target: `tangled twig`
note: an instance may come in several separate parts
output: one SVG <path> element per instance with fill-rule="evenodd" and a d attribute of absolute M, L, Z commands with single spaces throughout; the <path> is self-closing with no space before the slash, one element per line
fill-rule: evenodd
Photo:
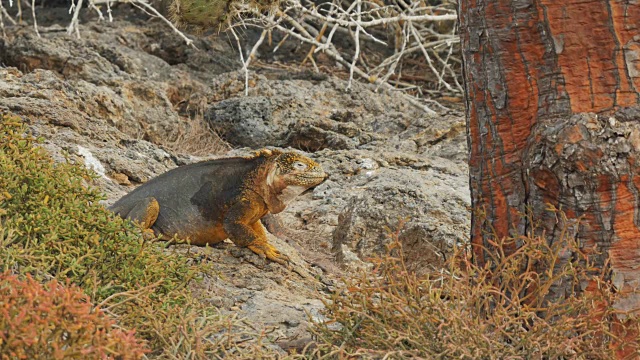
<path fill-rule="evenodd" d="M 111 5 L 117 3 L 128 3 L 141 10 L 153 17 L 157 17 L 167 24 L 170 28 L 184 40 L 187 45 L 194 46 L 192 40 L 181 31 L 146 0 L 88 0 L 87 7 L 97 13 L 99 20 L 106 20 L 99 5 L 106 4 L 107 14 L 109 22 L 113 21 Z M 84 0 L 72 0 L 69 9 L 69 13 L 72 14 L 72 18 L 67 28 L 68 35 L 74 34 L 80 39 L 79 22 L 79 15 L 83 6 Z M 8 13 L 3 5 L 2 0 L 0 0 L 0 29 L 5 37 L 4 18 L 7 18 L 14 26 L 16 22 Z M 30 4 L 35 32 L 38 37 L 40 36 L 36 17 L 36 11 L 35 0 L 31 0 Z M 17 18 L 21 18 L 20 0 L 17 1 L 18 9 Z M 13 0 L 9 0 L 9 7 L 13 7 Z"/>
<path fill-rule="evenodd" d="M 285 38 L 297 40 L 309 44 L 311 48 L 301 63 L 311 62 L 315 70 L 319 71 L 314 58 L 315 54 L 322 52 L 347 69 L 349 74 L 347 89 L 351 88 L 355 75 L 374 84 L 380 89 L 407 92 L 411 103 L 419 106 L 429 113 L 435 112 L 425 104 L 436 102 L 429 96 L 447 94 L 454 96 L 462 94 L 459 78 L 460 62 L 457 49 L 459 40 L 455 32 L 455 5 L 446 1 L 439 5 L 429 6 L 422 2 L 408 2 L 401 0 L 336 0 L 320 3 L 303 0 L 283 0 L 278 7 L 267 13 L 243 2 L 233 4 L 233 18 L 237 20 L 228 27 L 235 33 L 234 27 L 256 26 L 266 31 L 277 30 L 284 33 Z M 253 47 L 252 55 L 264 38 L 264 34 Z M 246 76 L 248 62 L 242 59 Z M 344 41 L 345 37 L 336 34 L 347 35 L 351 41 Z"/>
<path fill-rule="evenodd" d="M 300 41 L 309 45 L 310 49 L 301 61 L 311 63 L 315 71 L 319 71 L 314 55 L 323 53 L 348 70 L 347 91 L 351 88 L 355 77 L 376 85 L 376 89 L 407 93 L 409 103 L 419 106 L 429 113 L 435 113 L 426 104 L 431 104 L 443 108 L 433 97 L 445 95 L 456 96 L 463 92 L 459 77 L 461 62 L 458 52 L 459 40 L 455 28 L 456 15 L 453 0 L 408 1 L 404 0 L 327 0 L 321 2 L 306 0 L 274 0 L 271 8 L 256 6 L 254 2 L 245 0 L 229 0 L 228 28 L 238 45 L 245 79 L 245 94 L 248 93 L 249 67 L 268 33 L 270 40 L 272 31 L 280 31 L 285 37 L 274 47 L 275 52 L 287 39 Z M 67 29 L 68 33 L 80 37 L 78 25 L 79 13 L 83 5 L 96 12 L 100 20 L 106 19 L 99 5 L 106 4 L 109 22 L 113 20 L 111 13 L 111 5 L 117 3 L 129 3 L 146 13 L 163 21 L 189 45 L 193 46 L 193 41 L 182 32 L 146 0 L 74 0 L 69 10 L 72 19 Z M 241 41 L 235 29 L 253 26 L 263 31 L 247 55 L 243 53 Z M 0 28 L 4 36 L 5 28 L 4 17 L 15 23 L 0 1 Z M 31 8 L 36 34 L 38 30 L 35 14 L 35 0 L 31 0 Z M 11 7 L 14 0 L 8 0 Z"/>

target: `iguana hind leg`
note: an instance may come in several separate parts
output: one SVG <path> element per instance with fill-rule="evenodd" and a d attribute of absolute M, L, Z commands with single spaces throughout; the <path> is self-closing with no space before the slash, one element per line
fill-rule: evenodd
<path fill-rule="evenodd" d="M 125 218 L 138 222 L 143 229 L 143 237 L 146 239 L 155 237 L 153 231 L 151 228 L 158 218 L 160 208 L 157 200 L 153 197 L 147 197 L 139 202 L 126 214 Z"/>

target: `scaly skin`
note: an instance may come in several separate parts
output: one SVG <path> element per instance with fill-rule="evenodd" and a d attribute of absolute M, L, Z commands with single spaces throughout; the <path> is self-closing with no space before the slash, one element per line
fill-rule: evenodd
<path fill-rule="evenodd" d="M 248 248 L 257 254 L 282 264 L 289 260 L 268 242 L 265 229 L 260 220 L 265 214 L 281 212 L 294 197 L 324 181 L 327 176 L 318 163 L 297 153 L 263 149 L 248 157 L 220 159 L 179 167 L 157 177 L 140 186 L 108 208 L 123 217 L 138 221 L 145 229 L 166 240 L 176 236 L 188 240 L 195 245 L 215 244 L 228 238 L 237 245 Z"/>

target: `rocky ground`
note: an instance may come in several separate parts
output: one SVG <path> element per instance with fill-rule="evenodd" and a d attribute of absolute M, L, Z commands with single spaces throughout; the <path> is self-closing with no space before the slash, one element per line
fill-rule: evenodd
<path fill-rule="evenodd" d="M 318 74 L 288 66 L 261 63 L 250 75 L 248 96 L 244 96 L 244 79 L 237 53 L 226 36 L 194 38 L 197 49 L 189 47 L 162 22 L 148 19 L 138 12 L 124 7 L 112 23 L 83 18 L 80 29 L 81 40 L 67 35 L 64 29 L 69 19 L 63 8 L 41 19 L 39 38 L 30 26 L 9 26 L 6 38 L 0 40 L 0 111 L 13 112 L 28 121 L 33 132 L 45 139 L 44 145 L 58 160 L 82 161 L 100 175 L 96 183 L 107 194 L 107 205 L 148 179 L 177 166 L 216 157 L 244 154 L 258 147 L 292 148 L 304 152 L 321 163 L 330 176 L 328 181 L 296 200 L 285 212 L 265 219 L 275 245 L 294 260 L 293 270 L 264 261 L 252 253 L 228 243 L 212 248 L 177 249 L 201 253 L 203 261 L 215 263 L 216 272 L 194 287 L 204 300 L 228 312 L 235 312 L 261 327 L 270 327 L 281 348 L 300 347 L 309 337 L 306 327 L 309 315 L 320 318 L 321 299 L 332 291 L 335 280 L 344 275 L 344 269 L 367 268 L 367 257 L 385 252 L 385 245 L 399 238 L 410 267 L 419 272 L 439 265 L 455 243 L 463 241 L 469 232 L 469 198 L 463 113 L 453 111 L 433 117 L 410 105 L 402 95 L 377 93 L 372 85 L 355 83 L 348 92 L 346 81 L 332 74 Z"/>

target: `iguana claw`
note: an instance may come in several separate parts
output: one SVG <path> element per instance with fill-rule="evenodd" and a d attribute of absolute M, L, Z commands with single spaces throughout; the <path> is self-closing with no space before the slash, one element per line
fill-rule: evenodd
<path fill-rule="evenodd" d="M 249 245 L 248 248 L 255 253 L 270 260 L 274 261 L 280 264 L 285 265 L 290 261 L 289 257 L 286 255 L 281 253 L 275 248 L 271 245 L 267 243 L 262 243 L 264 244 Z"/>

